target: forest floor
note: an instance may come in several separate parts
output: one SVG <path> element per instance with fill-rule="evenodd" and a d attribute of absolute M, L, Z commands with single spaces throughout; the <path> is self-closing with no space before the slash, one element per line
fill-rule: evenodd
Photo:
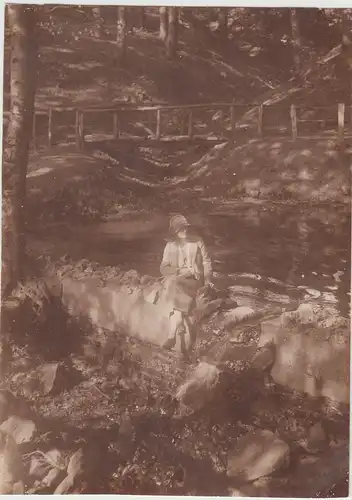
<path fill-rule="evenodd" d="M 46 265 L 71 266 L 83 276 L 133 270 L 156 277 L 167 230 L 168 214 L 175 212 L 185 213 L 204 236 L 214 259 L 215 280 L 236 288 L 241 300 L 268 315 L 275 309 L 294 308 L 312 287 L 324 297 L 331 288 L 341 315 L 347 318 L 350 265 L 349 241 L 350 235 L 349 170 L 336 154 L 333 160 L 339 169 L 338 179 L 328 180 L 332 145 L 277 143 L 268 140 L 250 143 L 211 148 L 195 145 L 183 150 L 176 148 L 119 148 L 115 155 L 102 151 L 76 151 L 72 145 L 57 145 L 51 150 L 42 148 L 31 156 L 28 179 L 28 246 L 34 274 Z M 249 321 L 219 336 L 210 317 L 190 364 L 185 365 L 174 354 L 122 337 L 119 357 L 115 352 L 107 367 L 102 367 L 100 337 L 85 324 L 78 324 L 60 311 L 45 310 L 35 292 L 27 294 L 30 287 L 21 290 L 33 308 L 21 325 L 13 350 L 14 360 L 0 388 L 9 389 L 26 402 L 38 431 L 26 450 L 26 467 L 37 450 L 44 453 L 55 448 L 64 462 L 77 448 L 89 446 L 95 463 L 101 463 L 106 470 L 93 469 L 92 481 L 75 485 L 75 492 L 201 495 L 230 495 L 231 483 L 226 474 L 227 455 L 239 436 L 259 428 L 271 429 L 294 448 L 290 465 L 275 478 L 280 497 L 285 495 L 286 480 L 307 457 L 295 447 L 313 423 L 324 421 L 335 441 L 345 443 L 348 439 L 348 412 L 329 411 L 320 402 L 248 379 L 248 361 L 255 350 L 260 332 L 260 320 Z M 38 106 L 130 102 L 159 102 L 176 103 L 224 100 L 244 102 L 262 101 L 278 94 L 286 98 L 292 85 L 289 67 L 277 68 L 263 40 L 260 47 L 253 29 L 249 41 L 241 33 L 234 64 L 233 42 L 224 48 L 204 40 L 195 45 L 189 27 L 182 26 L 181 48 L 176 62 L 166 62 L 157 31 L 157 17 L 150 15 L 148 21 L 155 31 L 137 30 L 130 36 L 126 69 L 117 68 L 114 59 L 114 45 L 107 25 L 106 40 L 93 40 L 78 14 L 77 24 L 50 21 L 41 55 L 41 82 L 37 97 Z M 246 342 L 237 348 L 233 370 L 239 385 L 195 415 L 181 415 L 174 396 L 178 383 L 186 378 L 208 348 L 215 349 L 238 331 L 245 332 Z M 72 385 L 64 381 L 62 391 L 45 394 L 31 383 L 31 373 L 41 364 L 58 363 L 70 374 Z M 285 198 L 275 196 L 285 180 L 276 179 L 283 167 L 290 173 L 289 186 L 299 181 L 294 190 L 287 188 Z M 286 62 L 288 50 L 282 45 L 279 60 Z M 65 122 L 62 127 L 70 143 L 70 130 Z M 88 344 L 91 353 L 82 355 L 82 346 Z M 305 199 L 296 195 L 306 186 Z M 33 488 L 33 477 L 28 478 L 27 488 Z M 314 197 L 314 189 L 328 195 Z M 326 169 L 314 178 L 322 163 Z M 343 277 L 340 282 L 334 277 L 339 271 Z M 39 492 L 53 491 L 40 485 Z"/>

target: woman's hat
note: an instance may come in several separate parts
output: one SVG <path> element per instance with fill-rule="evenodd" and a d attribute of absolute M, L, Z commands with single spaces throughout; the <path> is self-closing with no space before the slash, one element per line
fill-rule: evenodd
<path fill-rule="evenodd" d="M 171 231 L 176 234 L 181 230 L 184 229 L 190 225 L 187 220 L 183 215 L 179 214 L 178 214 L 171 217 L 170 222 L 170 231 Z"/>

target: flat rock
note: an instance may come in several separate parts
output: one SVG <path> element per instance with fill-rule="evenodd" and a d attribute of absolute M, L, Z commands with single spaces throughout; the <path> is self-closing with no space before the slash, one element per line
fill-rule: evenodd
<path fill-rule="evenodd" d="M 241 321 L 254 315 L 255 313 L 254 309 L 250 307 L 246 306 L 240 306 L 226 312 L 224 315 L 224 319 L 223 322 L 224 326 L 234 323 L 237 323 Z"/>
<path fill-rule="evenodd" d="M 257 430 L 240 437 L 237 442 L 234 448 L 229 454 L 228 459 L 227 475 L 241 481 L 249 482 L 271 474 L 289 463 L 290 451 L 288 444 L 278 438 L 275 434 L 268 430 Z"/>
<path fill-rule="evenodd" d="M 202 361 L 195 369 L 188 380 L 178 388 L 176 395 L 176 399 L 178 399 L 181 404 L 195 408 L 193 409 L 199 408 L 212 399 L 215 389 L 218 384 L 220 375 L 220 370 L 214 365 Z"/>

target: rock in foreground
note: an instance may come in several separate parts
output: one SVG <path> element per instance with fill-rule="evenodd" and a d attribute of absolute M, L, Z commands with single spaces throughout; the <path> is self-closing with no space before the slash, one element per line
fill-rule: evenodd
<path fill-rule="evenodd" d="M 240 481 L 253 481 L 261 477 L 270 475 L 271 474 L 289 463 L 290 450 L 288 445 L 269 430 L 258 430 L 240 437 L 235 447 L 229 455 L 228 462 L 227 475 Z"/>
<path fill-rule="evenodd" d="M 202 361 L 196 368 L 186 382 L 180 386 L 176 394 L 176 397 L 183 405 L 191 407 L 194 409 L 199 409 L 212 399 L 220 378 L 220 371 L 216 366 Z"/>

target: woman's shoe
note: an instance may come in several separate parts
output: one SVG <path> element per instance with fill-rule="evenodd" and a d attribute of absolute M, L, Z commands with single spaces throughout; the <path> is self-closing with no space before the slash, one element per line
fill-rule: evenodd
<path fill-rule="evenodd" d="M 163 344 L 163 348 L 170 350 L 175 346 L 176 342 L 174 338 L 170 338 Z"/>

